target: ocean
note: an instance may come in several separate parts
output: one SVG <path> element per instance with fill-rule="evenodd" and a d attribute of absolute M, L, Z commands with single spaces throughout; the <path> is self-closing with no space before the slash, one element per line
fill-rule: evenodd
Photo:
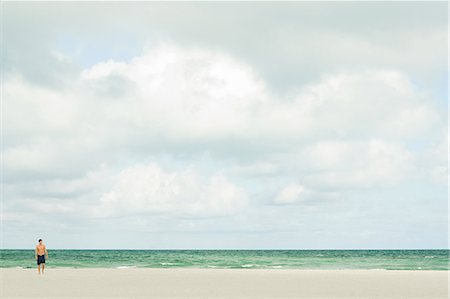
<path fill-rule="evenodd" d="M 374 269 L 397 270 L 449 270 L 449 250 L 49 250 L 49 258 L 46 262 L 46 267 L 57 268 L 229 268 L 252 269 Z M 0 250 L 1 268 L 33 268 L 37 266 L 34 257 L 34 250 L 17 250 L 6 249 Z"/>

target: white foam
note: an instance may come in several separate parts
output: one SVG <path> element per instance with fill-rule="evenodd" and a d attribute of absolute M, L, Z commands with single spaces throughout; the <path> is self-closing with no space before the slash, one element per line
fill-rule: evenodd
<path fill-rule="evenodd" d="M 242 265 L 241 266 L 241 267 L 245 268 L 249 268 L 254 266 L 251 264 L 244 264 Z"/>
<path fill-rule="evenodd" d="M 115 268 L 118 269 L 123 269 L 134 268 L 138 268 L 135 266 L 119 266 Z"/>

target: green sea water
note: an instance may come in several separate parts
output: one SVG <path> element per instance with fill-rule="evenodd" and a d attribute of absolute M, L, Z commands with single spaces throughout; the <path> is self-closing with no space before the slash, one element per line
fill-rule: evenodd
<path fill-rule="evenodd" d="M 59 268 L 231 268 L 254 269 L 375 269 L 398 270 L 449 270 L 449 250 L 49 250 L 49 258 L 46 262 L 46 267 Z M 9 250 L 0 250 L 1 268 L 33 268 L 37 266 L 34 257 L 34 250 Z"/>

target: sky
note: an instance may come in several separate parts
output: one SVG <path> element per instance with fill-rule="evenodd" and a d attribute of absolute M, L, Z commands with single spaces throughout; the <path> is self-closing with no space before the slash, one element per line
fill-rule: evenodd
<path fill-rule="evenodd" d="M 448 248 L 448 2 L 2 2 L 2 248 L 31 248 L 42 237 L 49 248 L 97 249 L 374 249 Z"/>

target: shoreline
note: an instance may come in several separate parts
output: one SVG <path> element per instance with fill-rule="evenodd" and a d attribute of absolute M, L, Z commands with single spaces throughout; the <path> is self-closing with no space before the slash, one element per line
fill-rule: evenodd
<path fill-rule="evenodd" d="M 385 271 L 392 272 L 396 271 L 403 272 L 449 272 L 450 274 L 450 269 L 378 269 L 351 269 L 347 268 L 337 269 L 325 269 L 327 268 L 319 269 L 295 268 L 253 268 L 249 267 L 233 268 L 207 267 L 203 268 L 195 267 L 148 267 L 128 266 L 106 267 L 60 267 L 46 266 L 45 270 L 46 269 L 51 270 L 135 270 L 133 269 L 140 270 L 229 270 L 236 271 L 234 270 L 251 271 L 312 271 L 358 271 Z M 16 270 L 37 270 L 37 266 L 35 267 L 0 267 L 0 271 L 9 269 Z"/>
<path fill-rule="evenodd" d="M 428 270 L 385 270 L 381 269 L 365 270 L 315 270 L 293 269 L 222 269 L 180 268 L 83 268 L 72 269 L 48 267 L 43 275 L 38 275 L 36 269 L 0 268 L 2 298 L 173 298 L 320 298 L 447 298 L 450 271 Z"/>

